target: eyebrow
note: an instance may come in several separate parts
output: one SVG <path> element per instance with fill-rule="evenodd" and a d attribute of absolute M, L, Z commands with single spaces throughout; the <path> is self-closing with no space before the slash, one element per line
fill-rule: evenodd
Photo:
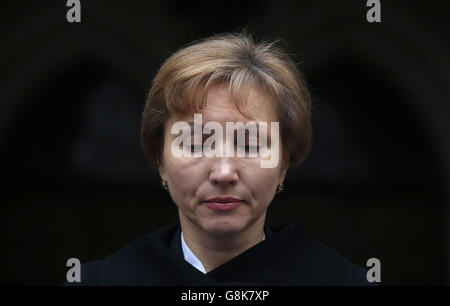
<path fill-rule="evenodd" d="M 268 132 L 264 129 L 261 131 L 260 131 L 258 122 L 255 122 L 256 124 L 257 139 L 263 136 L 267 137 L 267 138 L 269 141 L 271 137 L 271 133 L 266 133 Z M 192 129 L 195 125 L 195 122 L 192 120 L 186 122 Z M 203 129 L 206 123 L 211 122 L 212 121 L 207 121 L 205 124 L 203 121 L 201 127 L 203 137 L 204 136 Z M 248 130 L 245 128 L 239 128 L 235 129 L 236 132 L 242 130 Z M 271 122 L 266 122 L 268 128 L 271 128 Z M 193 133 L 193 130 L 190 131 Z M 245 122 L 244 125 L 246 124 Z M 196 126 L 199 127 L 201 126 Z M 225 130 L 226 132 L 226 127 Z"/>
<path fill-rule="evenodd" d="M 187 121 L 186 123 L 192 127 L 193 127 L 195 122 L 191 120 L 192 121 Z M 202 130 L 205 124 L 202 122 L 202 126 L 201 124 Z"/>

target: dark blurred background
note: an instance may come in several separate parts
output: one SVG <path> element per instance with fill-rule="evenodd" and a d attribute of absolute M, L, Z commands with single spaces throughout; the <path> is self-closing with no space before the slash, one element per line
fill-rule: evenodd
<path fill-rule="evenodd" d="M 368 23 L 366 1 L 298 1 L 136 1 L 82 0 L 81 23 L 68 24 L 66 0 L 56 1 L 6 1 L 0 5 L 0 170 L 1 176 L 0 240 L 0 285 L 59 285 L 65 280 L 67 258 L 76 257 L 85 262 L 101 258 L 150 231 L 176 220 L 176 210 L 167 193 L 159 187 L 159 176 L 148 165 L 139 144 L 140 115 L 151 80 L 164 59 L 190 41 L 226 31 L 237 31 L 245 27 L 261 38 L 282 38 L 306 77 L 313 96 L 314 145 L 311 154 L 302 165 L 289 171 L 285 191 L 276 197 L 268 212 L 268 223 L 296 222 L 356 264 L 364 266 L 370 257 L 380 258 L 382 285 L 437 285 L 450 283 L 450 36 L 449 7 L 446 1 L 381 1 L 381 23 Z"/>

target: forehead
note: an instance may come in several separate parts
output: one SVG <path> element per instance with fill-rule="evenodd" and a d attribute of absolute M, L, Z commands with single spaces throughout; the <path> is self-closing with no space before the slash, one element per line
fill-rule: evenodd
<path fill-rule="evenodd" d="M 261 121 L 270 122 L 277 121 L 277 114 L 275 102 L 271 96 L 263 91 L 256 88 L 249 88 L 238 102 L 241 111 L 238 110 L 233 102 L 232 94 L 231 96 L 227 85 L 217 85 L 210 88 L 208 92 L 205 106 L 201 111 L 203 117 L 205 121 L 215 121 L 219 122 L 234 121 L 240 121 L 244 122 L 249 121 Z"/>

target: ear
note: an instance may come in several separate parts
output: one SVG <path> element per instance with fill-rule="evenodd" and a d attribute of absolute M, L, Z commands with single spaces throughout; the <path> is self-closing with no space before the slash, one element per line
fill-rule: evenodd
<path fill-rule="evenodd" d="M 162 179 L 166 179 L 166 170 L 164 166 L 163 162 L 160 162 L 158 166 L 158 170 L 159 174 Z"/>
<path fill-rule="evenodd" d="M 282 162 L 280 172 L 279 184 L 283 183 L 285 179 L 286 174 L 289 167 L 289 158 L 288 156 L 284 156 L 284 159 L 283 157 Z"/>
<path fill-rule="evenodd" d="M 284 182 L 288 167 L 286 166 L 285 166 L 281 169 L 280 174 L 280 175 L 279 184 L 280 184 Z"/>

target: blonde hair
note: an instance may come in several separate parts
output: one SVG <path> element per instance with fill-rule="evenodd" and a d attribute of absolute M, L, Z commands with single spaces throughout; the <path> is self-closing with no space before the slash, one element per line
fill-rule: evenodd
<path fill-rule="evenodd" d="M 284 155 L 289 165 L 293 166 L 302 162 L 310 150 L 312 129 L 310 115 L 311 97 L 303 78 L 290 56 L 277 46 L 275 42 L 263 42 L 255 43 L 250 35 L 243 33 L 232 34 L 228 33 L 215 36 L 194 42 L 171 55 L 163 64 L 153 80 L 145 105 L 142 118 L 141 137 L 141 143 L 145 154 L 149 162 L 153 167 L 157 168 L 161 161 L 164 142 L 164 126 L 170 115 L 185 116 L 198 112 L 205 106 L 207 94 L 211 86 L 223 83 L 227 83 L 235 107 L 243 114 L 241 104 L 249 88 L 258 88 L 270 94 L 275 102 L 280 124 L 282 142 Z"/>

